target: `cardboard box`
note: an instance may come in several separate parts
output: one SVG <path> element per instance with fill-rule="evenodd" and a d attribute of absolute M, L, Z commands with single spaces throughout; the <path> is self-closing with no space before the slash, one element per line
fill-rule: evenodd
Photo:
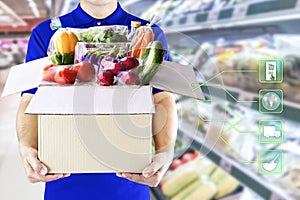
<path fill-rule="evenodd" d="M 39 157 L 49 169 L 50 172 L 62 172 L 66 173 L 73 172 L 104 172 L 119 171 L 140 172 L 151 162 L 152 127 L 152 115 L 154 112 L 151 90 L 150 86 L 138 87 L 96 87 L 86 86 L 64 87 L 46 86 L 40 88 L 31 102 L 26 111 L 27 114 L 34 114 L 38 115 L 39 125 Z"/>
<path fill-rule="evenodd" d="M 38 60 L 15 66 L 11 70 L 3 92 L 2 97 L 39 86 L 38 90 L 31 101 L 25 113 L 38 115 L 39 125 L 39 144 L 38 148 L 39 158 L 49 169 L 49 173 L 79 173 L 102 172 L 114 172 L 118 171 L 140 173 L 151 162 L 152 154 L 152 116 L 155 112 L 151 88 L 154 87 L 197 99 L 204 99 L 202 92 L 198 90 L 192 91 L 192 84 L 197 83 L 193 68 L 169 62 L 164 62 L 151 81 L 149 86 L 118 86 L 104 87 L 96 85 L 91 86 L 87 85 L 63 86 L 53 85 L 49 86 L 42 83 L 42 68 L 51 62 L 47 57 Z"/>

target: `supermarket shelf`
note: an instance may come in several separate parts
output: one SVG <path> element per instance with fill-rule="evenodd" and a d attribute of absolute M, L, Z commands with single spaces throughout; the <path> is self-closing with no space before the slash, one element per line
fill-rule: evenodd
<path fill-rule="evenodd" d="M 183 134 L 185 138 L 188 137 L 193 140 L 191 147 L 195 149 L 200 151 L 201 153 L 206 154 L 206 157 L 213 161 L 216 164 L 222 168 L 233 176 L 241 182 L 242 184 L 251 189 L 263 198 L 267 200 L 282 199 L 297 200 L 288 194 L 280 188 L 268 182 L 258 175 L 238 162 L 233 159 L 226 156 L 215 149 L 210 150 L 204 143 L 203 139 L 199 137 L 194 136 L 200 134 L 192 134 L 196 131 L 191 129 L 186 124 L 180 128 L 180 132 Z M 180 133 L 178 137 L 180 137 Z"/>
<path fill-rule="evenodd" d="M 161 189 L 157 187 L 153 187 L 152 189 L 151 187 L 151 190 L 157 200 L 167 200 L 167 197 L 162 193 Z"/>
<path fill-rule="evenodd" d="M 226 100 L 227 101 L 233 103 L 239 103 L 234 99 L 241 100 L 250 100 L 257 101 L 257 102 L 248 103 L 240 104 L 246 106 L 258 111 L 258 98 L 258 94 L 253 92 L 245 91 L 241 89 L 235 87 L 225 86 L 216 87 L 208 86 L 202 86 L 201 88 L 207 100 L 216 99 Z M 273 114 L 275 115 L 282 118 L 288 119 L 292 121 L 300 122 L 300 118 L 296 118 L 295 116 L 300 116 L 300 104 L 293 102 L 285 100 L 283 100 L 284 104 L 284 109 L 282 113 L 280 114 Z M 208 91 L 213 90 L 215 95 L 216 94 L 219 96 L 212 96 Z M 177 100 L 177 102 L 183 101 L 181 100 L 187 99 L 182 97 Z M 225 88 L 231 95 L 225 92 L 223 88 Z"/>
<path fill-rule="evenodd" d="M 201 12 L 188 13 L 179 17 L 175 17 L 167 21 L 161 25 L 164 29 L 166 34 L 171 34 L 180 32 L 182 33 L 204 30 L 223 28 L 244 27 L 248 28 L 252 25 L 268 24 L 272 24 L 285 21 L 296 21 L 300 19 L 299 6 L 299 1 L 295 0 L 287 0 L 283 1 L 277 0 L 271 0 L 269 1 L 255 1 L 251 3 L 241 4 L 237 5 L 232 8 L 227 8 L 219 11 Z"/>
<path fill-rule="evenodd" d="M 246 26 L 265 24 L 269 22 L 280 22 L 290 20 L 298 20 L 300 19 L 300 15 L 299 11 L 290 12 L 292 11 L 288 12 L 280 12 L 278 13 L 254 17 L 245 18 L 245 19 L 236 20 L 224 21 L 220 21 L 216 23 L 211 22 L 211 23 L 200 24 L 187 26 L 183 25 L 179 25 L 170 27 L 164 27 L 165 34 L 169 34 L 181 32 L 181 33 L 197 31 L 208 29 L 229 28 L 233 27 Z"/>

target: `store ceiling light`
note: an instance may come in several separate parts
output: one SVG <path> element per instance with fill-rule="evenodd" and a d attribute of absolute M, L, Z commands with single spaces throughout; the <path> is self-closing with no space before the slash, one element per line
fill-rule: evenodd
<path fill-rule="evenodd" d="M 6 15 L 1 15 L 0 17 L 0 21 L 6 21 L 8 23 L 9 21 L 9 23 L 13 22 L 13 20 L 10 16 Z"/>
<path fill-rule="evenodd" d="M 0 9 L 2 12 L 0 16 L 0 26 L 26 26 L 27 24 L 24 20 L 17 15 L 13 10 L 2 1 L 0 1 Z"/>
<path fill-rule="evenodd" d="M 34 0 L 27 0 L 28 2 L 29 7 L 31 8 L 33 13 L 35 17 L 40 17 L 40 13 Z"/>

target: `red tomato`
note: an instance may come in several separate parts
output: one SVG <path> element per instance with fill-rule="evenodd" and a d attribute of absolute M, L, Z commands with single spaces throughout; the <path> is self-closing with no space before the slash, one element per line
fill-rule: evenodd
<path fill-rule="evenodd" d="M 183 163 L 185 163 L 194 159 L 194 154 L 192 153 L 187 153 L 183 155 L 181 159 Z"/>
<path fill-rule="evenodd" d="M 180 159 L 176 159 L 172 162 L 171 166 L 171 170 L 172 168 L 173 170 L 177 168 L 181 165 L 183 164 L 181 160 Z"/>
<path fill-rule="evenodd" d="M 43 69 L 43 80 L 48 81 L 54 82 L 55 80 L 55 74 L 59 71 L 63 69 L 63 68 L 59 66 L 49 65 L 47 66 Z"/>
<path fill-rule="evenodd" d="M 68 84 L 74 84 L 74 83 L 76 79 L 77 73 L 75 71 L 68 68 L 62 68 L 61 70 L 57 71 L 54 78 L 55 82 L 56 82 L 63 85 Z"/>

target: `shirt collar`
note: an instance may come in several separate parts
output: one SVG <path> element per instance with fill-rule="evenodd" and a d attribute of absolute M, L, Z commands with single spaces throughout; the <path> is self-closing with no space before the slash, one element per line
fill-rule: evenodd
<path fill-rule="evenodd" d="M 93 22 L 100 22 L 103 24 L 115 24 L 120 21 L 124 20 L 126 13 L 122 8 L 119 2 L 118 3 L 117 8 L 112 14 L 107 17 L 103 19 L 98 19 L 94 18 L 88 14 L 81 8 L 80 3 L 78 6 L 72 13 L 73 20 L 76 25 L 80 25 L 89 24 Z"/>

